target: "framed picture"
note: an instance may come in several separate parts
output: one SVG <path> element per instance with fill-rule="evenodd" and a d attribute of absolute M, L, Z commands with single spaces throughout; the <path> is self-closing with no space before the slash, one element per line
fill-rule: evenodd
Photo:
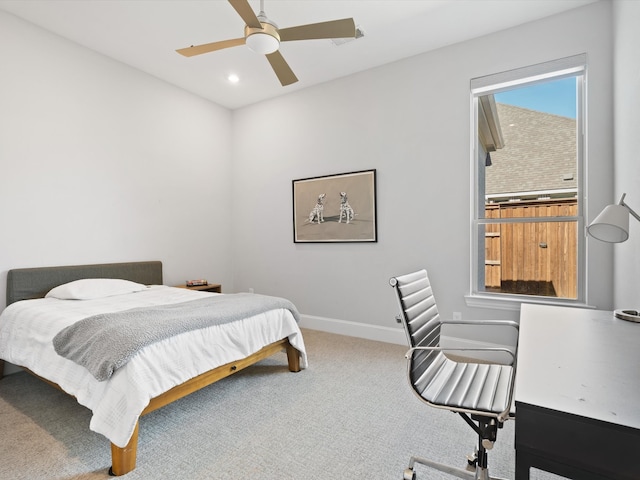
<path fill-rule="evenodd" d="M 376 201 L 376 169 L 294 180 L 292 184 L 293 196 L 293 205 L 294 243 L 340 242 L 377 242 Z"/>

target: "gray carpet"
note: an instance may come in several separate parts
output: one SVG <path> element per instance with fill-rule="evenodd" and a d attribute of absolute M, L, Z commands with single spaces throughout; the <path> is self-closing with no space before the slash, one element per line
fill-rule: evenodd
<path fill-rule="evenodd" d="M 466 454 L 473 450 L 476 435 L 457 415 L 425 406 L 413 395 L 406 381 L 404 353 L 405 347 L 308 330 L 304 333 L 310 367 L 296 374 L 288 372 L 285 354 L 277 355 L 141 419 L 137 469 L 121 478 L 134 479 L 249 479 L 265 480 L 400 479 L 412 453 L 463 467 Z M 17 373 L 0 380 L 0 479 L 24 480 L 45 479 L 107 479 L 110 462 L 109 442 L 103 437 L 88 430 L 89 411 L 64 394 L 25 373 Z M 509 421 L 499 433 L 498 442 L 489 455 L 490 474 L 514 479 L 514 423 Z M 418 480 L 439 480 L 453 478 L 418 466 Z M 531 479 L 546 480 L 560 478 L 534 470 Z"/>

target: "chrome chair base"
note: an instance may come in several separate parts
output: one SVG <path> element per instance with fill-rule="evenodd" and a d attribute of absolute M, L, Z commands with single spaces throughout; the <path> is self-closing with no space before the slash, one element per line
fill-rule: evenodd
<path fill-rule="evenodd" d="M 480 466 L 477 466 L 471 471 L 446 465 L 419 457 L 412 456 L 410 462 L 409 466 L 404 472 L 403 480 L 416 480 L 416 474 L 414 470 L 415 464 L 417 463 L 454 476 L 466 480 L 508 480 L 503 478 L 489 476 L 488 469 Z"/>

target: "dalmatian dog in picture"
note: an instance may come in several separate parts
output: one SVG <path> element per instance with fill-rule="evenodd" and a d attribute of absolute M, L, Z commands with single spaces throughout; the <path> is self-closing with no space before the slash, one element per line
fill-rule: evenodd
<path fill-rule="evenodd" d="M 349 224 L 352 219 L 353 221 L 355 214 L 353 209 L 350 205 L 348 201 L 346 192 L 340 192 L 341 203 L 340 204 L 340 212 L 339 223 L 341 223 L 344 215 L 347 224 Z"/>
<path fill-rule="evenodd" d="M 311 211 L 308 218 L 308 222 L 313 223 L 314 219 L 319 224 L 324 221 L 323 213 L 324 207 L 324 203 L 325 193 L 321 193 L 318 197 L 317 201 L 314 207 Z"/>

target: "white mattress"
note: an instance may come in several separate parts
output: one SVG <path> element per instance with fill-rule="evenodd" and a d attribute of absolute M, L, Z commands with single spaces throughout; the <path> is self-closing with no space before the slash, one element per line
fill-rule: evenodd
<path fill-rule="evenodd" d="M 51 298 L 21 301 L 8 306 L 0 316 L 0 358 L 29 369 L 38 375 L 55 383 L 93 412 L 89 428 L 105 436 L 115 445 L 123 448 L 128 443 L 140 415 L 151 399 L 195 376 L 224 364 L 247 357 L 269 344 L 288 336 L 292 345 L 301 352 L 301 367 L 307 367 L 306 352 L 301 332 L 292 314 L 286 309 L 274 310 L 235 322 L 184 333 L 144 348 L 106 382 L 99 382 L 83 367 L 57 354 L 51 341 L 61 329 L 83 318 L 100 313 L 120 311 L 136 307 L 183 302 L 213 294 L 163 286 L 153 286 L 145 291 L 93 300 L 60 300 Z"/>

